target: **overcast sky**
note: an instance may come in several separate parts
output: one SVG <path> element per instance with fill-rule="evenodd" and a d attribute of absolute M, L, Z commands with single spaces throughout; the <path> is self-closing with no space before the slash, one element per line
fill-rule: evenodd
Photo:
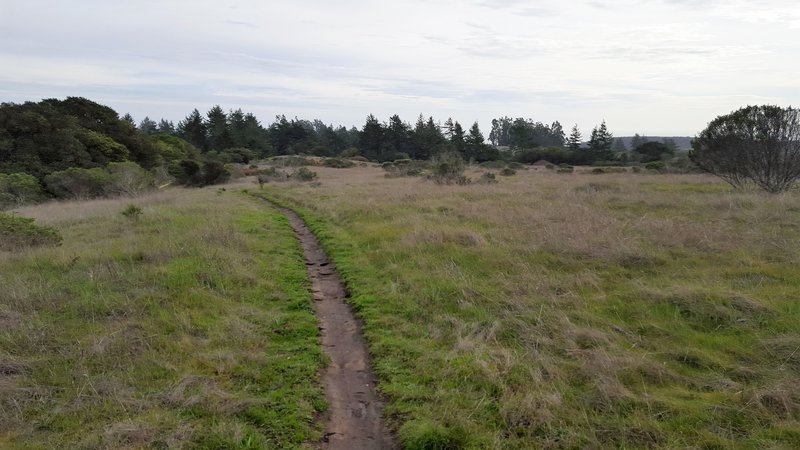
<path fill-rule="evenodd" d="M 146 115 L 178 121 L 196 107 L 203 113 L 215 104 L 253 112 L 267 125 L 278 114 L 360 127 L 369 112 L 384 121 L 394 112 L 410 123 L 421 113 L 443 121 L 450 116 L 468 126 L 477 119 L 487 135 L 491 118 L 500 116 L 525 117 L 548 123 L 558 119 L 567 129 L 577 123 L 585 135 L 604 118 L 614 134 L 695 135 L 714 117 L 748 104 L 800 105 L 800 2 L 772 0 L 519 1 L 515 0 L 413 1 L 308 0 L 280 1 L 137 0 L 0 0 L 0 101 L 20 102 L 52 97 L 83 96 L 132 114 L 137 121 Z"/>

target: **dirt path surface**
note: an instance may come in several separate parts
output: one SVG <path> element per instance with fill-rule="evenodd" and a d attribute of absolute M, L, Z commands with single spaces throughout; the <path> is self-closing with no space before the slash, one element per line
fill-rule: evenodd
<path fill-rule="evenodd" d="M 346 294 L 343 284 L 335 266 L 322 249 L 319 242 L 300 217 L 289 209 L 278 207 L 287 217 L 302 245 L 315 302 L 315 309 L 322 331 L 322 344 L 331 361 L 322 376 L 329 407 L 325 420 L 325 438 L 318 448 L 331 450 L 392 449 L 397 447 L 381 418 L 382 404 L 375 390 L 376 378 L 370 369 L 368 352 L 359 323 L 349 306 L 344 301 Z"/>

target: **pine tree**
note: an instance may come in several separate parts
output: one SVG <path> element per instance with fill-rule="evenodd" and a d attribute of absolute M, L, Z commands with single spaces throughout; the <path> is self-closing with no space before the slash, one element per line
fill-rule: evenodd
<path fill-rule="evenodd" d="M 190 115 L 180 122 L 177 127 L 177 132 L 179 136 L 203 151 L 208 151 L 207 131 L 205 122 L 197 109 L 194 109 Z"/>
<path fill-rule="evenodd" d="M 157 131 L 160 133 L 170 134 L 174 134 L 175 132 L 175 128 L 173 122 L 162 118 L 159 123 L 158 126 Z"/>
<path fill-rule="evenodd" d="M 583 141 L 581 133 L 578 128 L 577 123 L 572 127 L 571 133 L 566 142 L 567 146 L 570 150 L 576 151 L 580 149 Z"/>
<path fill-rule="evenodd" d="M 613 135 L 607 129 L 605 121 L 603 121 L 600 126 L 593 129 L 589 145 L 590 151 L 593 153 L 596 160 L 609 160 L 613 155 L 611 148 L 614 140 Z"/>
<path fill-rule="evenodd" d="M 157 126 L 156 121 L 151 120 L 147 115 L 140 123 L 138 128 L 140 132 L 149 135 L 155 134 L 157 131 Z"/>
<path fill-rule="evenodd" d="M 212 150 L 220 151 L 233 146 L 233 138 L 227 122 L 227 116 L 219 105 L 216 105 L 207 112 L 207 125 L 208 147 Z"/>

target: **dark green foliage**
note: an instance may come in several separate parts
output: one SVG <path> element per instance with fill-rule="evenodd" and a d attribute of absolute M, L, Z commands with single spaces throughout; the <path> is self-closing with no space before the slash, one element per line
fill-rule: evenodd
<path fill-rule="evenodd" d="M 166 134 L 159 134 L 152 137 L 154 143 L 163 162 L 169 163 L 186 159 L 195 160 L 200 160 L 200 150 L 185 140 L 177 136 Z"/>
<path fill-rule="evenodd" d="M 613 155 L 611 151 L 614 139 L 612 134 L 608 131 L 605 121 L 603 121 L 600 126 L 593 129 L 589 144 L 589 151 L 593 154 L 594 160 L 598 160 L 603 161 L 612 159 Z"/>
<path fill-rule="evenodd" d="M 48 227 L 39 226 L 34 223 L 34 219 L 26 218 L 8 214 L 0 213 L 0 251 L 12 251 L 27 247 L 48 246 L 56 246 L 61 244 L 62 238 L 58 231 L 52 228 Z"/>
<path fill-rule="evenodd" d="M 648 163 L 645 165 L 645 169 L 653 171 L 662 172 L 666 170 L 666 166 L 664 162 L 662 161 L 655 161 Z"/>
<path fill-rule="evenodd" d="M 753 183 L 772 194 L 785 191 L 792 187 L 800 177 L 800 110 L 766 105 L 764 106 L 749 106 L 716 118 L 702 131 L 692 143 L 693 149 L 688 156 L 703 170 L 721 177 L 735 187 L 740 187 L 748 183 Z"/>
<path fill-rule="evenodd" d="M 338 158 L 327 158 L 323 160 L 323 164 L 325 167 L 338 168 L 348 168 L 352 167 L 356 164 L 346 159 Z"/>
<path fill-rule="evenodd" d="M 584 165 L 591 164 L 594 160 L 591 152 L 583 150 L 573 150 L 566 148 L 548 147 L 544 148 L 528 149 L 517 152 L 514 157 L 515 161 L 524 164 L 532 164 L 542 160 L 548 161 L 557 164 Z"/>
<path fill-rule="evenodd" d="M 138 206 L 134 204 L 129 204 L 120 214 L 129 219 L 134 221 L 138 220 L 143 213 L 143 210 Z"/>
<path fill-rule="evenodd" d="M 645 163 L 662 159 L 662 157 L 672 155 L 674 154 L 674 150 L 660 142 L 650 141 L 640 145 L 634 149 L 634 152 L 640 155 L 640 161 Z"/>
<path fill-rule="evenodd" d="M 112 192 L 112 177 L 107 171 L 101 168 L 86 169 L 74 167 L 65 170 L 51 173 L 45 177 L 44 181 L 48 191 L 56 197 L 61 198 L 84 199 L 102 197 Z"/>
<path fill-rule="evenodd" d="M 499 174 L 502 176 L 511 176 L 516 175 L 516 170 L 509 167 L 508 167 L 501 169 L 501 170 Z"/>

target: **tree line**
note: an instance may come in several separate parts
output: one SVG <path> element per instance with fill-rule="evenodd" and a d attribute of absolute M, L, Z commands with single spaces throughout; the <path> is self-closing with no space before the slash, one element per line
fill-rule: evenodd
<path fill-rule="evenodd" d="M 529 119 L 503 117 L 493 120 L 488 144 L 477 122 L 466 128 L 450 117 L 442 123 L 421 114 L 412 125 L 394 114 L 383 122 L 370 113 L 360 128 L 329 125 L 321 121 L 277 116 L 271 124 L 263 125 L 254 114 L 237 109 L 226 111 L 217 104 L 204 114 L 195 109 L 176 124 L 162 117 L 158 122 L 147 116 L 138 123 L 128 114 L 121 116 L 111 108 L 81 97 L 69 97 L 63 100 L 50 99 L 34 102 L 0 104 L 0 174 L 5 174 L 0 182 L 6 205 L 27 198 L 47 196 L 96 196 L 131 188 L 110 186 L 115 178 L 147 178 L 138 185 L 152 185 L 172 182 L 188 185 L 204 185 L 224 181 L 229 175 L 224 164 L 233 163 L 247 164 L 256 159 L 281 155 L 305 154 L 319 156 L 360 157 L 379 162 L 407 159 L 425 160 L 441 154 L 456 154 L 466 161 L 482 162 L 509 158 L 528 163 L 543 158 L 557 164 L 591 164 L 599 161 L 626 162 L 613 148 L 614 138 L 604 122 L 594 128 L 588 142 L 584 142 L 576 124 L 568 136 L 558 121 L 548 125 Z M 35 185 L 41 190 L 30 194 Z"/>

